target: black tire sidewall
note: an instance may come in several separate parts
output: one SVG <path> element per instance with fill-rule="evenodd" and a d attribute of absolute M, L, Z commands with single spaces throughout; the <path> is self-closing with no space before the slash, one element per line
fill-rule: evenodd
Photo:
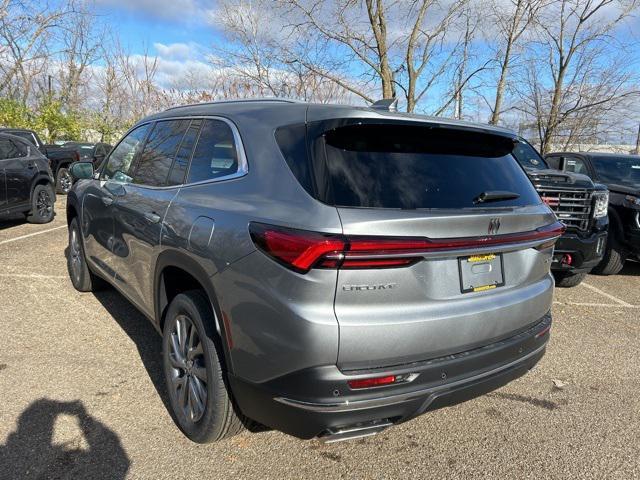
<path fill-rule="evenodd" d="M 183 433 L 191 440 L 198 443 L 205 443 L 216 439 L 221 436 L 224 425 L 224 409 L 230 406 L 223 404 L 227 398 L 226 387 L 223 380 L 220 361 L 218 355 L 218 350 L 213 340 L 214 331 L 212 327 L 213 320 L 211 311 L 206 306 L 202 297 L 195 292 L 189 292 L 177 295 L 171 303 L 167 311 L 165 324 L 163 330 L 163 370 L 173 417 L 175 422 Z M 180 412 L 176 399 L 171 388 L 171 381 L 170 372 L 172 368 L 169 359 L 169 343 L 172 330 L 178 315 L 187 315 L 196 328 L 203 347 L 205 366 L 207 373 L 207 401 L 203 417 L 195 423 L 187 420 Z"/>
<path fill-rule="evenodd" d="M 91 286 L 89 280 L 89 273 L 84 250 L 81 233 L 77 217 L 74 217 L 69 224 L 69 242 L 68 240 L 69 248 L 69 252 L 67 256 L 67 266 L 69 275 L 72 283 L 75 289 L 85 292 L 91 290 Z M 74 229 L 76 230 L 76 234 L 78 238 L 81 265 L 79 279 L 75 280 L 71 266 L 71 254 L 70 250 L 71 246 L 71 236 Z"/>

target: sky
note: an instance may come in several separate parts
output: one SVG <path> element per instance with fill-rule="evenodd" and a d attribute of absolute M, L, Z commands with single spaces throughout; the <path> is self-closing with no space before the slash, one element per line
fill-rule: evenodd
<path fill-rule="evenodd" d="M 104 19 L 106 24 L 111 26 L 125 47 L 133 54 L 142 54 L 146 51 L 151 55 L 157 55 L 162 58 L 179 62 L 204 60 L 202 51 L 222 38 L 213 26 L 214 2 L 197 0 L 94 0 L 96 13 Z"/>

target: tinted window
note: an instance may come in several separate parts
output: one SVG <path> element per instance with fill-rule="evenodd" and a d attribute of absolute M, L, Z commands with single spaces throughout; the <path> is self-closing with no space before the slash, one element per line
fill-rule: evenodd
<path fill-rule="evenodd" d="M 202 124 L 202 120 L 193 120 L 191 123 L 184 136 L 177 152 L 167 183 L 170 185 L 176 185 L 184 183 L 185 176 L 198 135 L 200 128 Z"/>
<path fill-rule="evenodd" d="M 323 128 L 312 144 L 313 163 L 312 168 L 318 196 L 324 202 L 339 206 L 413 209 L 418 208 L 454 208 L 520 206 L 538 204 L 540 200 L 531 183 L 512 155 L 513 140 L 501 136 L 462 130 L 394 124 L 367 124 Z M 489 191 L 505 191 L 517 193 L 519 198 L 494 201 L 489 204 L 473 202 L 479 195 Z"/>
<path fill-rule="evenodd" d="M 551 157 L 545 157 L 545 159 L 550 168 L 558 170 L 560 170 L 560 157 L 553 156 Z"/>
<path fill-rule="evenodd" d="M 545 162 L 535 149 L 528 143 L 523 141 L 515 143 L 512 153 L 513 155 L 523 168 L 526 168 L 539 170 L 548 168 Z"/>
<path fill-rule="evenodd" d="M 117 146 L 112 152 L 104 169 L 101 178 L 107 180 L 113 180 L 126 183 L 130 182 L 132 173 L 133 161 L 140 150 L 148 132 L 151 126 L 150 123 L 137 128 L 128 134 Z"/>
<path fill-rule="evenodd" d="M 26 147 L 23 145 L 6 138 L 0 138 L 0 159 L 9 159 L 22 157 L 26 156 Z"/>
<path fill-rule="evenodd" d="M 230 127 L 224 122 L 217 120 L 204 120 L 194 153 L 190 165 L 188 177 L 188 183 L 190 183 L 223 177 L 237 172 L 238 168 L 238 159 L 232 131 Z"/>
<path fill-rule="evenodd" d="M 30 143 L 37 146 L 37 143 L 33 134 L 30 132 L 14 131 L 16 132 L 11 132 L 11 134 L 17 136 L 26 140 Z"/>
<path fill-rule="evenodd" d="M 140 157 L 133 181 L 134 183 L 155 186 L 161 186 L 165 185 L 177 150 L 180 143 L 189 124 L 189 120 L 175 120 L 171 121 L 161 121 L 156 123 L 150 134 Z"/>
<path fill-rule="evenodd" d="M 614 157 L 599 157 L 595 156 L 591 158 L 592 164 L 598 175 L 598 180 L 606 183 L 615 184 L 620 184 L 629 186 L 640 187 L 640 156 Z"/>
<path fill-rule="evenodd" d="M 588 175 L 588 169 L 583 159 L 575 157 L 566 157 L 564 170 L 570 172 L 578 173 L 581 174 Z"/>

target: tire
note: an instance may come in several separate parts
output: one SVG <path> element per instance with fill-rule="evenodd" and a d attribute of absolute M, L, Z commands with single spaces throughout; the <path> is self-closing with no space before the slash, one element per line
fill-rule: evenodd
<path fill-rule="evenodd" d="M 56 193 L 67 195 L 73 184 L 73 180 L 71 175 L 68 169 L 64 167 L 60 167 L 56 175 Z"/>
<path fill-rule="evenodd" d="M 609 236 L 606 243 L 605 252 L 602 261 L 597 266 L 593 268 L 592 273 L 603 275 L 614 275 L 619 273 L 623 269 L 626 257 L 626 253 L 619 243 L 614 233 L 609 229 Z"/>
<path fill-rule="evenodd" d="M 106 282 L 91 271 L 87 263 L 77 216 L 71 220 L 69 227 L 69 241 L 67 259 L 67 266 L 69 275 L 72 283 L 75 289 L 81 292 L 92 292 L 100 290 L 106 285 Z"/>
<path fill-rule="evenodd" d="M 554 272 L 555 282 L 556 286 L 562 288 L 569 288 L 574 287 L 580 284 L 584 280 L 587 275 L 587 272 L 580 273 L 558 272 Z"/>
<path fill-rule="evenodd" d="M 27 214 L 26 218 L 29 223 L 38 224 L 43 224 L 51 222 L 53 219 L 55 214 L 54 207 L 55 198 L 52 186 L 48 184 L 44 185 L 36 185 L 32 193 L 31 200 L 31 209 Z"/>
<path fill-rule="evenodd" d="M 216 344 L 216 334 L 214 328 L 214 316 L 207 298 L 201 291 L 193 290 L 176 296 L 168 307 L 163 332 L 163 365 L 166 383 L 174 420 L 182 432 L 191 440 L 197 443 L 207 443 L 221 440 L 232 436 L 242 431 L 244 427 L 244 417 L 236 411 L 230 390 L 225 381 L 225 375 L 220 358 L 221 351 Z"/>

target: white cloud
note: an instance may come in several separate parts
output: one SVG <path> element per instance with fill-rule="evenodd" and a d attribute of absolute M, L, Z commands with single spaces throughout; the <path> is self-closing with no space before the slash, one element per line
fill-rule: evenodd
<path fill-rule="evenodd" d="M 199 56 L 202 48 L 199 44 L 193 42 L 187 43 L 178 43 L 164 44 L 156 41 L 153 45 L 158 54 L 159 57 L 177 60 L 185 60 Z"/>

